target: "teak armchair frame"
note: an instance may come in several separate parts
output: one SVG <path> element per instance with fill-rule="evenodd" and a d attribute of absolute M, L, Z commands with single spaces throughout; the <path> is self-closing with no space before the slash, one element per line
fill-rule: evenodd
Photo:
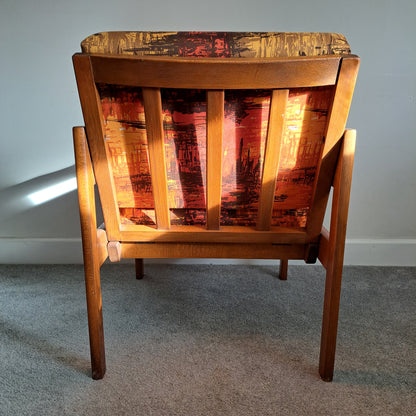
<path fill-rule="evenodd" d="M 86 127 L 75 127 L 73 131 L 79 196 L 92 368 L 92 377 L 97 380 L 103 377 L 106 369 L 105 360 L 100 279 L 100 267 L 108 257 L 113 262 L 127 257 L 136 259 L 136 274 L 139 279 L 143 274 L 143 258 L 253 258 L 281 260 L 280 279 L 286 280 L 288 259 L 302 259 L 311 264 L 318 258 L 326 269 L 326 278 L 319 371 L 323 380 L 331 381 L 333 376 L 341 282 L 349 199 L 355 144 L 355 131 L 345 128 L 359 65 L 359 58 L 353 55 L 287 58 L 237 59 L 158 57 L 139 57 L 75 54 L 73 59 L 80 98 Z M 276 185 L 280 147 L 283 129 L 283 116 L 290 88 L 314 87 L 334 85 L 333 101 L 329 112 L 324 144 L 306 228 L 299 229 L 271 226 L 272 207 Z M 256 227 L 234 226 L 220 226 L 222 137 L 224 112 L 224 90 L 231 89 L 272 89 L 268 128 Z M 175 226 L 170 224 L 163 136 L 162 106 L 160 88 L 206 89 L 207 103 L 207 168 L 206 225 Z M 142 87 L 156 221 L 156 227 L 121 224 L 115 187 L 105 143 L 104 121 L 97 87 L 99 83 Z M 106 227 L 97 228 L 94 194 L 95 180 L 98 188 Z M 330 231 L 323 228 L 323 220 L 331 187 L 333 191 Z"/>

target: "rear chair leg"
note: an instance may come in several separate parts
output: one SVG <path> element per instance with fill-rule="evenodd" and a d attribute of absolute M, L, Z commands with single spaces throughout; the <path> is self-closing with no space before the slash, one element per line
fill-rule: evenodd
<path fill-rule="evenodd" d="M 279 279 L 282 280 L 287 280 L 288 264 L 288 260 L 286 259 L 281 259 L 280 262 L 279 275 Z"/>
<path fill-rule="evenodd" d="M 136 279 L 142 279 L 144 276 L 144 264 L 143 259 L 135 259 L 135 267 Z"/>

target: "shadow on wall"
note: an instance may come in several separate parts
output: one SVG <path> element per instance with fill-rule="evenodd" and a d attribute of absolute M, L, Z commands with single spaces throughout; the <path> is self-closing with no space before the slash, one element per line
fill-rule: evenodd
<path fill-rule="evenodd" d="M 65 238 L 80 237 L 78 202 L 76 189 L 75 166 L 71 166 L 62 170 L 38 177 L 14 186 L 0 190 L 0 237 L 18 238 L 33 237 L 54 237 Z"/>

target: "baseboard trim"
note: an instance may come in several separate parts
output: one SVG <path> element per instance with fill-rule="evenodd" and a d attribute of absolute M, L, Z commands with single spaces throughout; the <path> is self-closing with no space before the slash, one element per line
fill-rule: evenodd
<path fill-rule="evenodd" d="M 0 238 L 0 264 L 82 264 L 82 255 L 81 240 L 77 238 Z M 416 239 L 347 239 L 344 264 L 349 265 L 384 266 L 416 266 Z M 252 265 L 261 264 L 275 264 L 274 260 L 237 260 L 215 259 L 173 259 L 171 260 L 161 260 L 156 262 L 183 264 L 248 264 Z"/>
<path fill-rule="evenodd" d="M 416 266 L 416 239 L 347 239 L 344 260 L 344 264 L 349 265 L 389 266 Z"/>
<path fill-rule="evenodd" d="M 80 264 L 83 262 L 82 253 L 82 244 L 80 238 L 0 238 L 0 264 Z"/>

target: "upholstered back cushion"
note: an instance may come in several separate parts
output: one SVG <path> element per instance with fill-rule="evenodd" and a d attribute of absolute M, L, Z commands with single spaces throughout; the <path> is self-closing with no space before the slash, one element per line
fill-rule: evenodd
<path fill-rule="evenodd" d="M 249 58 L 329 55 L 334 54 L 350 54 L 350 48 L 344 36 L 340 34 L 331 33 L 267 32 L 104 32 L 89 36 L 81 44 L 82 52 L 94 54 L 117 54 L 141 56 L 146 55 L 189 56 L 208 57 L 240 57 Z"/>
<path fill-rule="evenodd" d="M 160 55 L 206 57 L 267 57 L 339 54 L 350 54 L 349 46 L 343 35 L 323 33 L 152 32 L 108 32 L 93 35 L 82 41 L 82 52 L 97 54 Z M 221 225 L 255 224 L 269 113 L 271 91 L 230 90 L 225 92 L 225 114 L 223 147 Z M 275 195 L 272 225 L 305 227 L 323 143 L 328 111 L 334 87 L 307 88 L 290 90 L 285 119 L 285 129 L 279 163 L 279 172 Z M 165 138 L 165 151 L 168 177 L 169 199 L 173 224 L 203 224 L 205 219 L 206 147 L 206 95 L 196 90 L 178 90 L 166 89 L 162 91 Z M 140 88 L 111 85 L 98 85 L 105 124 L 106 142 L 111 159 L 121 217 L 124 223 L 154 224 L 154 209 L 148 159 L 144 112 Z"/>

